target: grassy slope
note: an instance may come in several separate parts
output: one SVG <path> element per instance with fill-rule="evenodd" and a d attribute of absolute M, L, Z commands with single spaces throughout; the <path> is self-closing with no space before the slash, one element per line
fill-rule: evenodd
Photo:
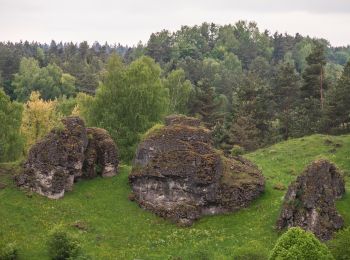
<path fill-rule="evenodd" d="M 274 229 L 274 224 L 278 215 L 283 196 L 285 191 L 274 190 L 272 186 L 276 183 L 280 182 L 287 185 L 297 176 L 310 161 L 320 156 L 328 158 L 337 164 L 344 171 L 350 171 L 350 136 L 332 137 L 317 135 L 306 138 L 291 140 L 255 152 L 246 156 L 259 165 L 267 179 L 267 185 L 265 194 L 248 208 L 232 214 L 218 216 L 206 217 L 197 222 L 190 228 L 180 228 L 141 209 L 133 202 L 128 201 L 127 196 L 130 189 L 127 182 L 127 175 L 130 169 L 126 166 L 121 167 L 121 175 L 108 179 L 98 179 L 80 182 L 75 184 L 74 191 L 67 193 L 63 199 L 56 201 L 47 199 L 38 195 L 28 196 L 22 191 L 17 190 L 9 181 L 9 176 L 0 176 L 0 181 L 9 183 L 8 187 L 0 191 L 0 241 L 16 242 L 20 249 L 21 259 L 47 259 L 46 253 L 45 242 L 48 230 L 54 225 L 60 223 L 66 226 L 69 231 L 77 236 L 82 242 L 84 250 L 95 259 L 165 259 L 171 256 L 181 256 L 185 259 L 196 259 L 204 257 L 219 259 L 229 258 L 237 248 L 253 240 L 259 241 L 263 246 L 270 250 L 278 236 Z M 346 225 L 350 225 L 350 197 L 348 193 L 338 204 L 338 208 L 346 221 Z M 77 220 L 87 226 L 87 231 L 82 231 L 72 226 Z M 332 152 L 333 146 L 325 143 L 326 139 L 332 140 L 333 144 L 338 143 L 343 145 Z M 348 183 L 347 191 L 350 187 Z"/>

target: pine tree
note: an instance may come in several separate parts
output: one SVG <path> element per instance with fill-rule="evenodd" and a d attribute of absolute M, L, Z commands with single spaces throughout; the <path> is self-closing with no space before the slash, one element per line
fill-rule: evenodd
<path fill-rule="evenodd" d="M 207 78 L 203 78 L 202 80 L 198 82 L 198 86 L 197 87 L 195 96 L 191 110 L 191 114 L 200 116 L 202 120 L 209 128 L 213 128 L 217 122 L 222 119 L 224 115 L 219 111 L 221 104 L 221 100 L 217 99 L 215 91 L 211 86 Z"/>
<path fill-rule="evenodd" d="M 324 50 L 324 46 L 320 43 L 316 42 L 314 47 L 310 55 L 306 58 L 307 66 L 302 76 L 304 81 L 300 90 L 300 96 L 299 113 L 298 118 L 304 122 L 299 122 L 299 126 L 304 128 L 297 130 L 304 135 L 315 133 L 319 131 L 322 123 L 323 110 L 324 104 L 324 90 L 326 89 L 326 85 L 324 79 L 324 69 L 326 61 Z"/>
<path fill-rule="evenodd" d="M 276 74 L 273 81 L 274 82 L 273 97 L 275 104 L 275 108 L 276 117 L 279 122 L 279 131 L 282 135 L 283 139 L 288 139 L 289 136 L 293 135 L 290 128 L 293 123 L 292 114 L 293 116 L 293 109 L 296 103 L 300 86 L 300 78 L 295 69 L 294 65 L 290 63 L 286 62 L 279 65 Z"/>
<path fill-rule="evenodd" d="M 344 68 L 342 75 L 335 88 L 330 91 L 328 100 L 326 108 L 326 122 L 327 124 L 326 128 L 337 128 L 343 131 L 349 132 L 350 128 L 350 59 Z"/>
<path fill-rule="evenodd" d="M 324 79 L 324 68 L 326 64 L 326 60 L 324 46 L 320 43 L 316 43 L 312 52 L 306 59 L 307 65 L 303 74 L 303 78 L 304 82 L 301 88 L 301 94 L 302 98 L 310 99 L 311 98 L 320 99 L 320 104 L 322 110 L 324 101 L 324 93 L 326 85 Z"/>

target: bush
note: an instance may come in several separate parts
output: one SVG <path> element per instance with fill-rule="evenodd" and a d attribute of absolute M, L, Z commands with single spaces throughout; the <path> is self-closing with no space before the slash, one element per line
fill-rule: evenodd
<path fill-rule="evenodd" d="M 291 228 L 278 239 L 270 255 L 270 260 L 278 259 L 279 260 L 287 259 L 304 260 L 313 260 L 330 259 L 334 259 L 331 254 L 328 248 L 317 239 L 312 233 L 305 231 L 297 226 L 296 228 Z"/>
<path fill-rule="evenodd" d="M 10 244 L 2 245 L 1 244 L 0 253 L 0 260 L 14 260 L 18 258 L 18 251 L 15 244 L 13 243 L 8 243 Z"/>
<path fill-rule="evenodd" d="M 268 257 L 269 253 L 267 249 L 261 245 L 258 241 L 252 241 L 234 251 L 233 260 L 264 260 L 268 259 Z"/>
<path fill-rule="evenodd" d="M 245 150 L 244 148 L 238 145 L 234 145 L 231 150 L 231 155 L 234 156 L 238 156 L 244 154 Z"/>
<path fill-rule="evenodd" d="M 48 242 L 48 249 L 50 258 L 54 260 L 77 259 L 85 259 L 81 251 L 81 249 L 80 245 L 76 239 L 75 239 L 71 236 L 60 226 L 56 227 L 50 232 Z"/>
<path fill-rule="evenodd" d="M 329 240 L 328 246 L 335 259 L 340 260 L 350 260 L 350 227 L 347 228 L 339 231 L 335 234 L 334 238 L 330 241 Z"/>

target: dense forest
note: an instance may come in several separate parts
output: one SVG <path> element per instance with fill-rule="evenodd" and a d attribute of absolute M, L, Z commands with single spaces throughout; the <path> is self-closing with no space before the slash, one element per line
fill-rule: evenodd
<path fill-rule="evenodd" d="M 260 31 L 256 23 L 240 21 L 234 24 L 222 25 L 204 23 L 197 26 L 183 26 L 178 31 L 172 32 L 165 30 L 151 34 L 147 43 L 131 47 L 120 45 L 101 44 L 97 42 L 90 45 L 86 42 L 76 43 L 52 42 L 48 44 L 33 42 L 0 42 L 0 103 L 0 162 L 16 160 L 26 154 L 30 146 L 54 127 L 59 127 L 61 117 L 73 114 L 82 116 L 88 125 L 106 128 L 117 143 L 123 160 L 128 161 L 132 158 L 137 144 L 147 130 L 162 120 L 165 115 L 178 113 L 199 117 L 213 132 L 216 147 L 228 152 L 238 148 L 248 151 L 294 137 L 299 137 L 315 133 L 341 134 L 349 132 L 350 112 L 350 47 L 332 47 L 326 39 L 315 39 L 297 34 L 293 35 Z"/>

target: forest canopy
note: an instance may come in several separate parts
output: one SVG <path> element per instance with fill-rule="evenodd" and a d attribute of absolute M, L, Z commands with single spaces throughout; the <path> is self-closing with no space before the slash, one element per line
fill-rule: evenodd
<path fill-rule="evenodd" d="M 293 35 L 261 31 L 255 22 L 239 21 L 235 24 L 221 25 L 206 23 L 194 26 L 183 26 L 175 32 L 164 30 L 151 34 L 147 43 L 140 43 L 132 47 L 120 45 L 101 44 L 96 42 L 91 45 L 86 42 L 76 43 L 65 43 L 52 41 L 49 45 L 36 42 L 0 42 L 0 82 L 3 111 L 2 122 L 8 122 L 0 137 L 0 161 L 18 158 L 27 149 L 23 144 L 31 143 L 22 121 L 32 117 L 28 104 L 34 93 L 39 93 L 41 102 L 54 102 L 51 122 L 57 122 L 62 117 L 73 113 L 83 117 L 88 125 L 106 128 L 119 145 L 123 160 L 130 160 L 141 135 L 168 114 L 180 113 L 198 117 L 212 130 L 216 146 L 229 153 L 233 147 L 238 146 L 247 151 L 293 137 L 298 137 L 315 133 L 341 134 L 349 132 L 350 112 L 350 46 L 332 47 L 326 39 L 312 38 L 298 34 Z M 13 142 L 22 142 L 22 151 L 12 151 Z M 45 129 L 39 133 L 46 133 L 49 129 Z M 56 123 L 48 124 L 53 127 Z"/>

